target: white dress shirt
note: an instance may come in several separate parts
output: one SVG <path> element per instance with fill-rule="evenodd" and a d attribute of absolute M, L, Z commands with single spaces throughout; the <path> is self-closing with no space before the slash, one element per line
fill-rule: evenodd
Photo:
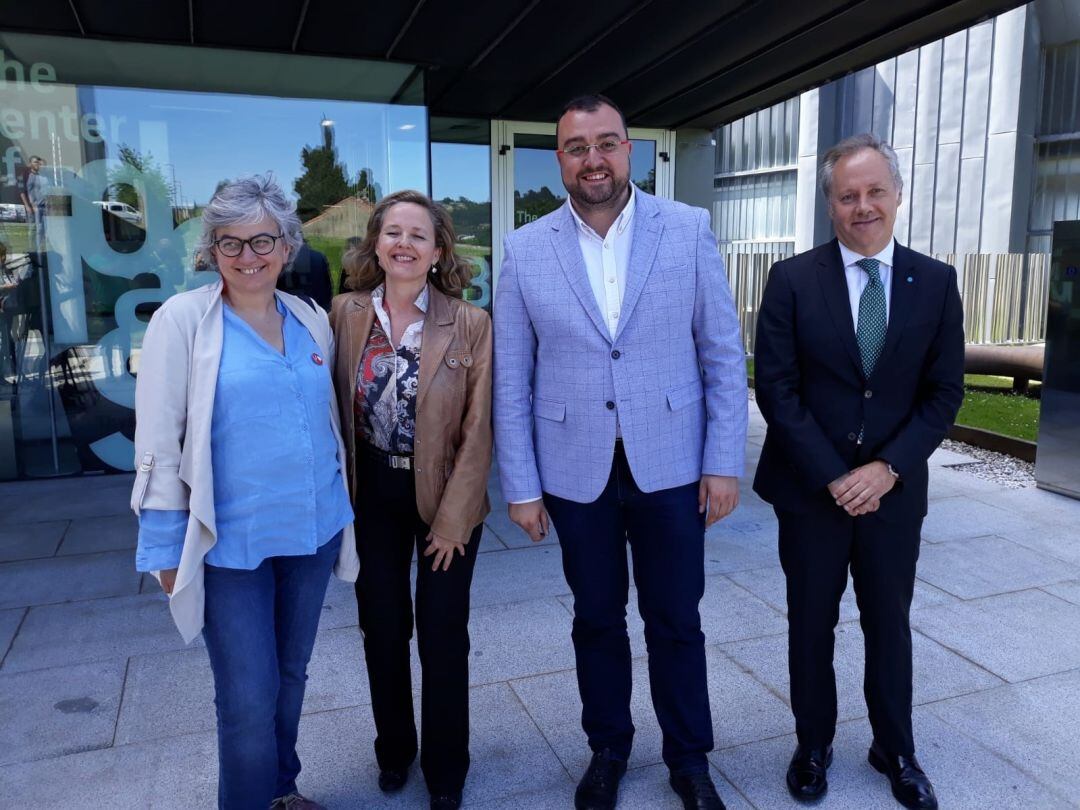
<path fill-rule="evenodd" d="M 860 298 L 869 280 L 868 273 L 855 262 L 870 257 L 879 261 L 879 274 L 884 289 L 886 309 L 886 324 L 891 310 L 891 287 L 893 263 L 894 242 L 891 238 L 886 247 L 876 255 L 867 257 L 853 251 L 840 242 L 839 245 L 846 278 L 853 323 L 857 332 L 858 325 Z"/>
<path fill-rule="evenodd" d="M 602 315 L 609 330 L 610 335 L 613 339 L 618 327 L 626 281 L 633 233 L 632 224 L 635 208 L 635 187 L 631 182 L 628 201 L 609 229 L 605 237 L 601 236 L 581 218 L 571 202 L 566 202 L 577 225 L 578 238 L 590 284 Z"/>

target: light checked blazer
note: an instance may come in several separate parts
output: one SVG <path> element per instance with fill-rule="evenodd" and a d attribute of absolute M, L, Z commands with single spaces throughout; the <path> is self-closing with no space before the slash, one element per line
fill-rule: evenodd
<path fill-rule="evenodd" d="M 543 492 L 585 504 L 598 498 L 609 478 L 616 435 L 616 413 L 629 465 L 640 489 L 650 492 L 696 482 L 704 474 L 739 476 L 743 473 L 747 415 L 746 369 L 737 316 L 707 212 L 637 191 L 629 264 L 618 328 L 612 340 L 589 281 L 569 203 L 505 237 L 503 263 L 494 306 L 494 416 L 496 451 L 504 497 L 512 503 L 539 498 Z"/>

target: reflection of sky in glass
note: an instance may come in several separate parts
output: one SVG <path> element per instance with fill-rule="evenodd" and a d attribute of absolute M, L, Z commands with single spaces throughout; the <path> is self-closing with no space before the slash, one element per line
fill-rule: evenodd
<path fill-rule="evenodd" d="M 491 197 L 490 182 L 490 147 L 484 144 L 431 143 L 433 197 L 438 200 L 463 197 L 474 202 L 489 202 Z"/>
<path fill-rule="evenodd" d="M 514 170 L 515 190 L 522 193 L 532 190 L 538 190 L 545 185 L 559 198 L 566 197 L 555 150 L 550 150 L 516 147 L 514 151 Z M 637 183 L 647 180 L 648 172 L 655 167 L 655 141 L 632 140 L 633 150 L 631 156 L 631 180 Z"/>
<path fill-rule="evenodd" d="M 294 180 L 302 173 L 301 148 L 322 146 L 322 120 L 332 120 L 338 157 L 352 181 L 360 169 L 371 169 L 384 194 L 403 188 L 427 189 L 426 115 L 423 107 L 340 101 L 271 98 L 239 95 L 97 87 L 92 92 L 94 108 L 81 111 L 121 117 L 118 142 L 107 144 L 108 157 L 116 157 L 119 144 L 126 144 L 143 153 L 150 152 L 170 182 L 176 177 L 184 203 L 205 204 L 220 180 L 271 170 L 290 194 Z M 92 94 L 84 93 L 81 98 L 87 102 Z"/>

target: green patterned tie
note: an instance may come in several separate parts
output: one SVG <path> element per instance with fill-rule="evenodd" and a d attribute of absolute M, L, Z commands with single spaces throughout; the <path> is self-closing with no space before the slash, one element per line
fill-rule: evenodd
<path fill-rule="evenodd" d="M 856 336 L 865 376 L 870 377 L 883 348 L 887 329 L 887 318 L 885 293 L 879 272 L 879 260 L 865 257 L 855 263 L 868 274 L 868 282 L 860 297 L 858 322 Z"/>

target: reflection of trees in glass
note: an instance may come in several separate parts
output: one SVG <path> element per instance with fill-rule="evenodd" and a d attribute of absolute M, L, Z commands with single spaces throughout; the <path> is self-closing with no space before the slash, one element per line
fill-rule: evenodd
<path fill-rule="evenodd" d="M 367 201 L 373 204 L 378 202 L 382 196 L 381 187 L 373 181 L 373 170 L 366 168 L 359 170 L 357 178 L 357 182 L 353 191 L 354 195 Z"/>
<path fill-rule="evenodd" d="M 640 189 L 650 194 L 655 194 L 655 167 L 649 170 L 645 179 L 634 181 L 636 186 Z"/>
<path fill-rule="evenodd" d="M 109 171 L 110 188 L 109 192 L 114 201 L 128 204 L 139 211 L 144 209 L 132 180 L 134 171 L 141 173 L 147 194 L 171 201 L 172 193 L 171 186 L 167 180 L 163 171 L 154 159 L 151 152 L 142 153 L 127 144 L 121 144 L 118 148 L 118 157 L 121 164 Z"/>
<path fill-rule="evenodd" d="M 490 202 L 476 202 L 460 195 L 456 200 L 448 197 L 439 201 L 449 212 L 452 218 L 459 243 L 491 247 L 491 207 Z"/>
<path fill-rule="evenodd" d="M 538 190 L 530 190 L 523 194 L 515 189 L 514 205 L 515 219 L 514 226 L 517 227 L 535 220 L 559 207 L 565 198 L 561 195 L 554 194 L 545 184 Z"/>
<path fill-rule="evenodd" d="M 329 207 L 341 202 L 348 197 L 356 197 L 375 204 L 381 197 L 381 189 L 373 180 L 373 172 L 370 168 L 360 169 L 354 182 L 350 182 L 345 165 L 339 161 L 333 139 L 333 127 L 323 124 L 323 143 L 320 147 L 305 146 L 301 152 L 301 161 L 304 167 L 304 173 L 294 181 L 294 189 L 298 195 L 297 210 L 302 221 L 306 221 L 322 213 Z"/>
<path fill-rule="evenodd" d="M 301 160 L 304 167 L 304 173 L 294 181 L 294 188 L 298 196 L 297 210 L 302 220 L 306 220 L 320 213 L 327 207 L 339 202 L 351 193 L 344 165 L 338 162 L 336 153 L 330 143 L 319 147 L 305 146 L 301 152 Z"/>

